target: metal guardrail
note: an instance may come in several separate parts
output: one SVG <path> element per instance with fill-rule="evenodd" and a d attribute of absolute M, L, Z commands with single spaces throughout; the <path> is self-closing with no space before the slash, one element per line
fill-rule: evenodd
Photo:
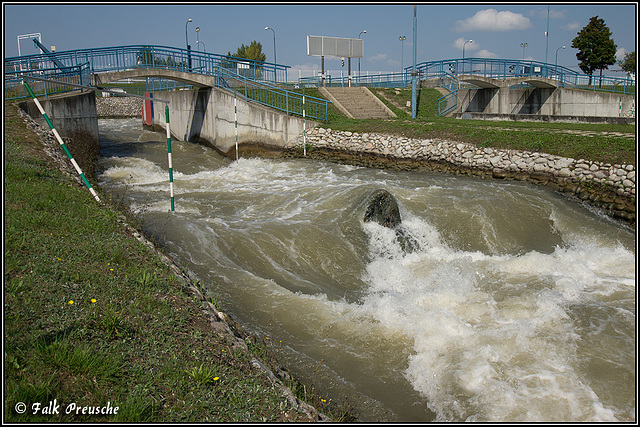
<path fill-rule="evenodd" d="M 559 87 L 577 88 L 596 91 L 603 91 L 627 94 L 635 94 L 635 81 L 627 78 L 589 75 L 578 73 L 566 67 L 531 60 L 527 61 L 504 59 L 478 58 L 465 58 L 426 62 L 416 65 L 417 70 L 421 76 L 438 75 L 444 73 L 448 73 L 452 75 L 473 75 L 502 80 L 517 77 L 540 77 L 552 79 L 559 82 Z"/>
<path fill-rule="evenodd" d="M 138 68 L 153 69 L 167 69 L 213 76 L 223 87 L 234 90 L 246 99 L 250 99 L 290 114 L 306 115 L 312 119 L 327 120 L 329 101 L 302 95 L 298 93 L 278 88 L 275 84 L 287 81 L 287 66 L 171 47 L 140 45 L 135 45 L 59 52 L 9 58 L 5 58 L 5 90 L 5 99 L 15 99 L 27 96 L 23 91 L 20 75 L 34 73 L 52 79 L 60 79 L 64 76 L 74 75 L 80 78 L 74 83 L 90 85 L 90 73 L 124 71 Z M 146 79 L 145 92 L 163 90 L 173 90 L 190 86 L 186 84 L 158 78 Z M 37 93 L 44 96 L 52 93 L 51 85 L 45 82 Z M 55 93 L 78 89 L 59 87 Z"/>
<path fill-rule="evenodd" d="M 242 96 L 245 101 L 251 100 L 289 114 L 295 114 L 320 120 L 326 120 L 328 116 L 328 106 L 330 101 L 323 99 L 303 95 L 297 92 L 289 91 L 275 86 L 250 79 L 244 76 L 221 67 L 218 70 L 216 80 L 216 86 L 230 90 Z"/>
<path fill-rule="evenodd" d="M 36 81 L 31 83 L 31 88 L 35 96 L 44 97 L 56 94 L 77 90 L 79 89 L 75 85 L 90 85 L 90 71 L 88 62 L 77 66 L 66 67 L 62 69 L 57 67 L 31 70 L 27 69 L 20 71 L 5 71 L 4 82 L 4 100 L 11 100 L 30 97 L 30 95 L 22 83 L 22 76 L 33 75 L 37 77 L 45 77 L 56 82 L 46 81 Z"/>
<path fill-rule="evenodd" d="M 5 72 L 42 69 L 53 69 L 56 65 L 53 60 L 68 67 L 74 67 L 88 62 L 92 73 L 123 71 L 133 69 L 137 67 L 170 69 L 186 72 L 193 72 L 212 75 L 217 67 L 235 68 L 248 77 L 273 83 L 285 83 L 287 79 L 287 72 L 288 66 L 239 58 L 216 54 L 171 47 L 148 45 L 131 45 L 123 46 L 83 49 L 25 56 L 5 58 L 4 62 Z"/>
<path fill-rule="evenodd" d="M 478 58 L 467 58 L 463 59 L 453 59 L 425 62 L 415 65 L 420 80 L 439 78 L 448 75 L 456 76 L 461 74 L 474 75 L 497 79 L 505 79 L 517 77 L 543 77 L 559 81 L 559 87 L 570 87 L 598 91 L 606 91 L 627 94 L 635 94 L 635 81 L 630 79 L 604 76 L 591 76 L 578 73 L 566 67 L 531 60 L 527 61 L 504 59 Z M 413 66 L 405 68 L 402 73 L 393 73 L 370 76 L 351 76 L 351 86 L 394 87 L 405 87 L 411 83 L 411 74 Z M 334 77 L 327 75 L 324 86 L 349 86 L 349 77 Z M 322 79 L 318 76 L 297 79 L 299 84 L 306 87 L 321 85 Z"/>

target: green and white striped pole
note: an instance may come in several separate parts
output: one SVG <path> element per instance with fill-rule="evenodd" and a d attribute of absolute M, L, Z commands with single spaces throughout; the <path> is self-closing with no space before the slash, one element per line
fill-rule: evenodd
<path fill-rule="evenodd" d="M 171 208 L 171 212 L 175 211 L 174 204 L 173 181 L 172 157 L 171 150 L 170 124 L 169 115 L 169 107 L 165 105 L 166 123 L 166 128 L 168 151 L 168 156 L 169 178 L 170 188 Z"/>
<path fill-rule="evenodd" d="M 234 113 L 235 133 L 235 141 L 236 157 L 236 161 L 238 161 L 238 134 L 237 113 L 237 101 L 235 93 L 234 94 Z"/>
<path fill-rule="evenodd" d="M 63 149 L 68 157 L 70 161 L 91 193 L 98 202 L 100 202 L 100 199 L 95 191 L 87 179 L 79 166 L 68 149 L 47 115 L 39 101 L 34 94 L 27 82 L 23 80 L 22 82 L 25 87 L 34 101 L 40 112 L 49 126 L 52 132 Z"/>

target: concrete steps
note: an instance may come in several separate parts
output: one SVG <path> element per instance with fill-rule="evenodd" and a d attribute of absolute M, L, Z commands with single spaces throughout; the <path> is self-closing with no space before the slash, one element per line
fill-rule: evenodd
<path fill-rule="evenodd" d="M 361 119 L 370 119 L 374 118 L 385 119 L 397 116 L 366 87 L 324 87 L 319 90 L 327 98 L 342 112 L 350 118 Z"/>

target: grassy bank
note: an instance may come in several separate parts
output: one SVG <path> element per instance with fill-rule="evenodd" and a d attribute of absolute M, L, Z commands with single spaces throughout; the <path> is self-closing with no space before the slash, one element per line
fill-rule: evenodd
<path fill-rule="evenodd" d="M 411 88 L 402 89 L 372 89 L 397 115 L 398 119 L 380 120 L 357 120 L 347 118 L 331 105 L 328 121 L 322 125 L 333 129 L 363 133 L 376 132 L 425 139 L 438 139 L 468 143 L 483 147 L 543 152 L 569 158 L 590 160 L 614 164 L 636 164 L 636 144 L 635 135 L 636 129 L 634 125 L 524 122 L 483 120 L 463 120 L 437 116 L 437 101 L 442 95 L 437 90 L 423 88 L 418 91 L 417 101 L 418 105 L 416 118 L 411 120 L 411 111 L 405 104 L 412 99 Z M 304 89 L 309 96 L 323 97 L 316 89 Z"/>
<path fill-rule="evenodd" d="M 217 422 L 308 421 L 308 417 L 288 402 L 263 371 L 254 367 L 251 361 L 258 356 L 269 363 L 269 347 L 246 337 L 248 351 L 242 351 L 226 335 L 215 331 L 203 311 L 205 303 L 197 301 L 156 252 L 133 237 L 123 225 L 120 210 L 98 205 L 87 190 L 61 171 L 44 152 L 38 137 L 26 126 L 13 105 L 5 104 L 4 162 L 5 218 L 4 233 L 4 365 L 5 421 L 10 422 Z M 339 420 L 342 415 L 310 392 L 306 398 L 322 412 Z M 305 389 L 292 381 L 285 384 L 301 395 Z M 50 401 L 59 405 L 57 413 L 45 413 Z M 108 414 L 92 414 L 97 409 Z"/>

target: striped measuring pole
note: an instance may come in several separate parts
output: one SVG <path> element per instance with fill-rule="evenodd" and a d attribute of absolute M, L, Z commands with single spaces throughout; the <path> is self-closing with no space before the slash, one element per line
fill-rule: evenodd
<path fill-rule="evenodd" d="M 306 115 L 305 102 L 305 98 L 304 94 L 302 98 L 303 110 L 303 154 L 306 158 Z"/>
<path fill-rule="evenodd" d="M 238 135 L 237 114 L 237 101 L 235 93 L 234 94 L 234 113 L 235 133 L 235 141 L 236 157 L 236 161 L 238 161 Z"/>
<path fill-rule="evenodd" d="M 166 123 L 166 132 L 167 136 L 168 156 L 169 178 L 170 195 L 171 203 L 171 212 L 175 211 L 174 204 L 173 179 L 172 159 L 171 146 L 170 128 L 169 111 L 169 107 L 165 105 Z"/>
<path fill-rule="evenodd" d="M 66 145 L 52 123 L 39 101 L 34 94 L 27 82 L 23 80 L 22 82 L 25 87 L 34 101 L 37 107 L 45 120 L 49 126 L 52 132 L 63 149 L 68 157 L 70 161 L 93 196 L 96 200 L 96 201 L 100 202 L 100 199 L 95 191 L 87 179 L 79 166 L 66 146 Z"/>

